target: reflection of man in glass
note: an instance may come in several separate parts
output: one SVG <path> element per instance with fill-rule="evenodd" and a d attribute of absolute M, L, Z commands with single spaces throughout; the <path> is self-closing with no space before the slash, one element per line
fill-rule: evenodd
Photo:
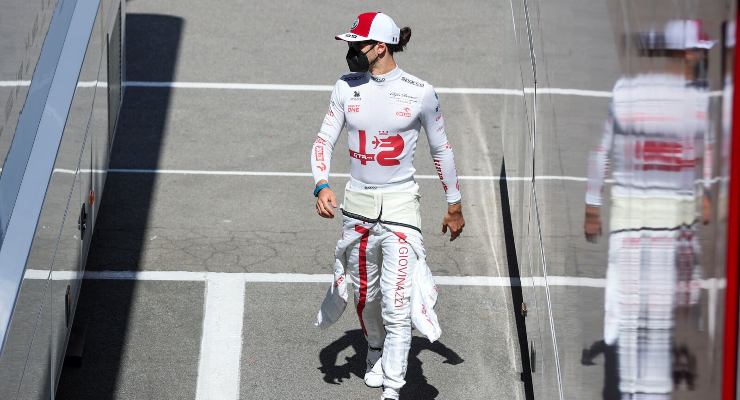
<path fill-rule="evenodd" d="M 689 265 L 689 279 L 697 273 L 692 252 L 694 246 L 693 229 L 696 213 L 696 170 L 707 129 L 707 91 L 699 76 L 707 50 L 713 43 L 703 39 L 698 21 L 675 21 L 668 22 L 663 32 L 636 35 L 636 46 L 640 56 L 650 58 L 650 72 L 620 79 L 615 85 L 608 119 L 605 124 L 602 141 L 590 158 L 584 229 L 587 240 L 595 242 L 601 233 L 602 186 L 609 168 L 614 180 L 610 200 L 609 247 L 605 297 L 604 342 L 609 346 L 616 346 L 618 356 L 619 390 L 623 399 L 668 398 L 673 387 L 671 372 L 673 329 L 673 309 L 677 301 L 679 281 L 687 279 L 678 264 Z M 698 292 L 694 291 L 688 302 L 696 302 Z"/>

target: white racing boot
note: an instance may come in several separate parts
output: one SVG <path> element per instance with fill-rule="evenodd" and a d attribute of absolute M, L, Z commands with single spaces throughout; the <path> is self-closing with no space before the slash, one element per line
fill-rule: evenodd
<path fill-rule="evenodd" d="M 376 388 L 382 386 L 384 377 L 383 374 L 381 358 L 382 354 L 382 349 L 373 349 L 369 347 L 367 355 L 367 363 L 366 372 L 364 377 L 364 381 L 367 386 Z"/>
<path fill-rule="evenodd" d="M 398 390 L 386 387 L 384 387 L 384 389 L 383 393 L 381 397 L 381 400 L 398 400 L 400 394 Z"/>

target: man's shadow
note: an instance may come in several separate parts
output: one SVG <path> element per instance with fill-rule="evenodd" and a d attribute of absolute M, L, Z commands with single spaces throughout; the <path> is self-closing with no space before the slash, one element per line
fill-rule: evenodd
<path fill-rule="evenodd" d="M 353 375 L 361 379 L 364 377 L 365 372 L 367 349 L 367 343 L 360 329 L 348 331 L 340 338 L 321 350 L 319 357 L 321 364 L 320 370 L 324 375 L 324 381 L 331 384 L 340 384 L 344 379 L 348 379 Z M 438 341 L 431 343 L 425 338 L 413 336 L 412 340 L 406 377 L 406 384 L 401 391 L 401 398 L 406 400 L 419 399 L 434 399 L 440 393 L 433 385 L 429 384 L 423 374 L 422 363 L 418 357 L 422 350 L 430 350 L 446 358 L 443 363 L 454 365 L 460 364 L 465 361 L 454 351 Z M 350 357 L 345 357 L 343 364 L 337 366 L 339 353 L 350 347 L 354 348 L 354 354 Z"/>
<path fill-rule="evenodd" d="M 595 342 L 587 349 L 582 349 L 581 364 L 585 366 L 592 366 L 597 364 L 593 361 L 596 357 L 602 354 L 604 355 L 604 372 L 605 376 L 602 394 L 604 400 L 620 400 L 622 397 L 619 387 L 619 370 L 618 347 L 615 345 L 607 345 L 603 339 Z"/>
<path fill-rule="evenodd" d="M 602 353 L 604 356 L 604 367 L 605 373 L 604 388 L 602 392 L 604 400 L 619 400 L 623 398 L 619 388 L 620 379 L 619 372 L 619 349 L 617 345 L 608 345 L 602 340 L 594 342 L 589 348 L 582 350 L 581 365 L 588 366 L 596 365 L 594 359 Z M 674 388 L 677 390 L 685 385 L 687 390 L 692 391 L 695 389 L 696 371 L 696 355 L 690 351 L 689 347 L 685 344 L 675 345 L 674 343 L 672 350 L 672 373 Z"/>

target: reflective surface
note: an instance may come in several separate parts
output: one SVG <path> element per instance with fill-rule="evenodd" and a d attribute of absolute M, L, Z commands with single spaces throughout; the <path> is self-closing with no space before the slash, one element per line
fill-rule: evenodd
<path fill-rule="evenodd" d="M 3 106 L 2 118 L 0 126 L 0 161 L 4 162 L 14 136 L 20 112 L 23 107 L 31 80 L 56 2 L 52 1 L 46 1 L 30 3 L 26 2 L 6 1 L 0 5 L 3 11 L 0 15 L 0 25 L 3 39 L 0 46 L 3 56 L 0 62 L 0 79 L 3 83 L 0 87 L 0 102 Z"/>
<path fill-rule="evenodd" d="M 12 310 L 12 317 L 0 356 L 0 399 L 49 399 L 54 397 L 75 312 L 85 259 L 98 206 L 97 196 L 102 195 L 112 137 L 109 126 L 108 87 L 120 87 L 120 74 L 114 78 L 119 80 L 107 85 L 108 37 L 114 31 L 120 3 L 114 1 L 96 2 L 81 2 L 65 1 L 58 4 L 54 16 L 55 29 L 62 31 L 82 30 L 60 38 L 44 38 L 51 22 L 42 18 L 48 7 L 55 7 L 44 1 L 28 35 L 19 36 L 26 25 L 5 24 L 5 18 L 13 18 L 20 24 L 26 16 L 19 2 L 0 5 L 4 29 L 14 27 L 12 34 L 2 36 L 0 42 L 11 56 L 14 46 L 30 46 L 32 39 L 45 44 L 43 56 L 49 59 L 48 51 L 67 61 L 66 67 L 77 64 L 79 68 L 67 76 L 59 72 L 62 68 L 52 69 L 50 77 L 38 73 L 41 67 L 29 58 L 22 61 L 32 63 L 22 70 L 34 75 L 33 82 L 25 81 L 0 76 L 0 90 L 8 90 L 12 96 L 28 88 L 39 88 L 53 76 L 55 82 L 71 80 L 68 114 L 56 117 L 65 125 L 57 149 L 47 154 L 52 165 L 46 177 L 49 181 L 39 213 L 26 219 L 29 225 L 38 220 L 26 260 L 20 260 L 25 269 L 25 276 L 16 283 L 17 297 L 14 303 L 0 304 Z M 31 165 L 27 155 L 33 150 L 18 145 L 20 134 L 29 135 L 31 145 L 36 132 L 17 130 L 13 139 L 12 120 L 7 117 L 6 132 L 13 141 L 12 156 Z M 27 113 L 35 109 L 43 110 L 52 100 L 34 98 L 30 95 L 26 98 L 18 97 L 18 107 Z M 16 193 L 4 193 L 7 216 L 18 209 L 13 207 Z M 78 60 L 70 59 L 62 49 L 53 46 L 80 47 Z M 24 168 L 8 167 L 7 162 L 2 175 L 11 172 L 23 177 Z M 4 272 L 19 266 L 3 263 L 0 267 Z M 121 52 L 119 42 L 110 51 Z M 115 121 L 118 110 L 117 106 L 111 110 Z M 0 61 L 0 65 L 14 60 L 10 57 Z M 11 284 L 3 274 L 5 288 Z M 33 47 L 29 47 L 27 58 L 31 57 Z M 3 190 L 11 187 L 6 179 Z M 78 22 L 70 29 L 69 22 Z"/>
<path fill-rule="evenodd" d="M 723 39 L 727 16 L 735 14 L 734 2 L 646 3 L 627 1 L 575 2 L 572 18 L 564 18 L 562 7 L 544 2 L 533 2 L 533 46 L 537 59 L 537 93 L 534 198 L 537 208 L 540 265 L 531 269 L 536 287 L 525 301 L 537 304 L 534 323 L 529 316 L 526 325 L 541 327 L 535 341 L 538 373 L 534 378 L 536 397 L 576 399 L 687 398 L 719 397 L 722 355 L 726 199 L 720 193 L 725 191 L 728 139 L 727 113 L 732 82 L 731 43 Z"/>

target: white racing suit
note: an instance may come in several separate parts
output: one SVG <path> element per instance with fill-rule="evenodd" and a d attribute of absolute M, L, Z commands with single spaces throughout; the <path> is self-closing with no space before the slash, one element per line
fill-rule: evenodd
<path fill-rule="evenodd" d="M 426 263 L 420 226 L 418 186 L 415 182 L 413 161 L 421 128 L 425 131 L 435 169 L 440 179 L 448 203 L 459 202 L 461 197 L 452 147 L 448 141 L 437 94 L 429 83 L 405 72 L 398 67 L 385 74 L 353 73 L 342 76 L 334 86 L 326 115 L 313 145 L 310 158 L 314 182 L 328 181 L 332 155 L 343 127 L 347 127 L 351 180 L 347 186 L 343 205 L 343 238 L 338 242 L 334 267 L 335 283 L 329 291 L 317 319 L 317 325 L 324 327 L 336 321 L 346 304 L 347 294 L 344 270 L 349 272 L 354 289 L 355 301 L 361 327 L 371 348 L 383 348 L 382 365 L 385 389 L 397 392 L 383 394 L 387 398 L 397 398 L 399 389 L 403 386 L 411 340 L 411 323 L 431 340 L 436 340 L 440 333 L 433 307 L 436 300 L 436 288 Z"/>
<path fill-rule="evenodd" d="M 419 230 L 419 203 L 418 186 L 414 183 L 399 185 L 391 191 L 354 190 L 350 182 L 347 186 L 343 205 L 343 235 L 337 245 L 335 267 L 335 282 L 329 290 L 317 318 L 317 325 L 323 328 L 336 321 L 343 310 L 347 300 L 344 278 L 345 268 L 349 273 L 354 291 L 355 305 L 361 327 L 370 348 L 382 349 L 383 386 L 398 391 L 404 384 L 412 335 L 411 330 L 412 319 L 415 326 L 432 341 L 438 339 L 441 333 L 433 307 L 437 296 L 436 287 L 426 264 L 422 236 Z M 377 215 L 373 219 L 366 215 Z"/>

